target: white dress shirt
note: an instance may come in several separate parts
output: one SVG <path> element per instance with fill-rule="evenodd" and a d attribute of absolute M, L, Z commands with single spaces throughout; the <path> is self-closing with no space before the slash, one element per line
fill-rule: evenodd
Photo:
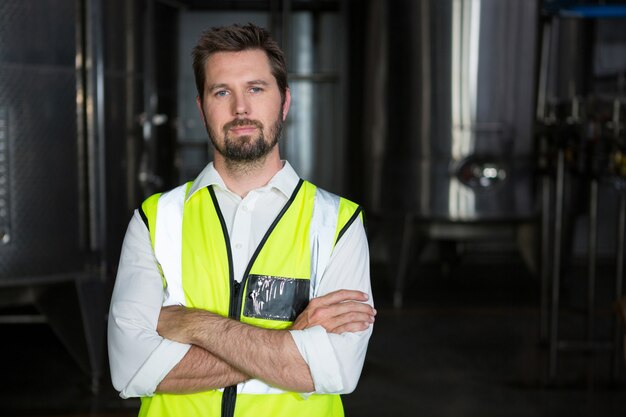
<path fill-rule="evenodd" d="M 109 357 L 113 384 L 123 398 L 153 395 L 157 386 L 169 372 L 186 354 L 190 346 L 163 338 L 156 331 L 159 314 L 164 298 L 162 279 L 152 248 L 149 233 L 139 214 L 136 210 L 130 222 L 123 244 L 118 271 L 110 308 L 108 330 Z M 207 186 L 213 186 L 228 231 L 232 254 L 235 279 L 240 282 L 251 258 L 264 235 L 295 189 L 300 178 L 286 161 L 284 167 L 263 187 L 251 191 L 243 198 L 227 189 L 222 179 L 211 162 L 192 184 L 189 196 Z M 320 326 L 290 332 L 300 352 L 310 369 L 316 393 L 348 393 L 353 391 L 359 379 L 372 326 L 367 330 L 355 333 L 329 334 Z M 373 305 L 370 282 L 368 245 L 363 225 L 360 221 L 354 221 L 334 249 L 325 272 L 311 290 L 311 297 L 318 297 L 339 289 L 359 290 L 369 294 L 369 304 Z"/>

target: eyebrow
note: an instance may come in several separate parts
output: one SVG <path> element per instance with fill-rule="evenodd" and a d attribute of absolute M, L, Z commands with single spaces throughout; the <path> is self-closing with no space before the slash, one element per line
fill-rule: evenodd
<path fill-rule="evenodd" d="M 227 85 L 223 83 L 218 83 L 220 84 L 213 84 L 209 86 L 208 87 L 208 91 L 212 91 L 216 89 L 226 88 L 227 86 Z"/>
<path fill-rule="evenodd" d="M 259 85 L 268 86 L 269 84 L 267 81 L 263 80 L 252 80 L 254 81 L 250 81 L 246 84 L 251 85 Z"/>
<path fill-rule="evenodd" d="M 215 83 L 217 84 L 213 84 L 208 87 L 208 91 L 213 91 L 217 89 L 228 88 L 228 85 L 224 83 Z M 258 79 L 260 80 L 252 80 L 247 82 L 246 84 L 249 85 L 259 85 L 268 86 L 270 83 L 264 80 Z"/>

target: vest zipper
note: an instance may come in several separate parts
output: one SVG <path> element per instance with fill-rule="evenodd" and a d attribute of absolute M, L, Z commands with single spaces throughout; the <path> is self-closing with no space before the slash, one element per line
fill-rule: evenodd
<path fill-rule="evenodd" d="M 224 388 L 222 399 L 222 410 L 221 417 L 234 417 L 235 406 L 237 397 L 237 384 Z M 230 307 L 229 305 L 229 317 L 238 321 L 239 319 L 237 312 L 238 299 L 240 298 L 241 285 L 239 282 L 232 280 Z"/>
<path fill-rule="evenodd" d="M 234 417 L 235 406 L 237 397 L 237 386 L 233 385 L 225 388 L 223 392 L 222 398 L 221 415 L 223 417 Z"/>
<path fill-rule="evenodd" d="M 238 282 L 234 281 L 232 286 L 231 297 L 229 308 L 229 317 L 236 320 L 239 320 L 239 316 L 238 312 L 237 307 L 239 303 L 238 301 L 240 297 L 240 293 L 243 283 Z"/>
<path fill-rule="evenodd" d="M 208 186 L 207 189 L 210 195 L 221 225 L 223 234 L 225 240 L 228 259 L 229 279 L 231 290 L 229 308 L 229 318 L 239 320 L 236 308 L 240 290 L 240 284 L 234 280 L 233 271 L 233 262 L 229 238 L 225 222 L 212 186 Z M 233 417 L 234 415 L 237 396 L 237 385 L 233 385 L 225 388 L 222 395 L 221 414 L 222 417 Z"/>

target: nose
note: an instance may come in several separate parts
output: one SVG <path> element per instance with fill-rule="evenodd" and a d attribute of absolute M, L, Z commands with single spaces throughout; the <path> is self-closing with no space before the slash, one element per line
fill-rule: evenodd
<path fill-rule="evenodd" d="M 249 103 L 245 93 L 239 92 L 234 95 L 233 108 L 234 106 L 233 112 L 235 116 L 245 116 L 249 114 Z"/>

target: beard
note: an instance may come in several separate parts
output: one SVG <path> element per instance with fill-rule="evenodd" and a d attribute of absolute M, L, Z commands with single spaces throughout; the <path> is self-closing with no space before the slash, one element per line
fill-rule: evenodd
<path fill-rule="evenodd" d="M 233 163 L 237 165 L 244 163 L 251 163 L 263 160 L 272 150 L 276 146 L 281 135 L 283 126 L 282 115 L 279 116 L 269 130 L 267 140 L 265 134 L 264 126 L 260 121 L 249 119 L 235 119 L 225 124 L 222 130 L 222 140 L 220 141 L 213 129 L 207 126 L 208 135 L 216 151 L 222 155 L 228 163 Z M 253 126 L 257 128 L 259 132 L 257 136 L 247 135 L 233 137 L 229 136 L 230 129 L 241 126 Z"/>

